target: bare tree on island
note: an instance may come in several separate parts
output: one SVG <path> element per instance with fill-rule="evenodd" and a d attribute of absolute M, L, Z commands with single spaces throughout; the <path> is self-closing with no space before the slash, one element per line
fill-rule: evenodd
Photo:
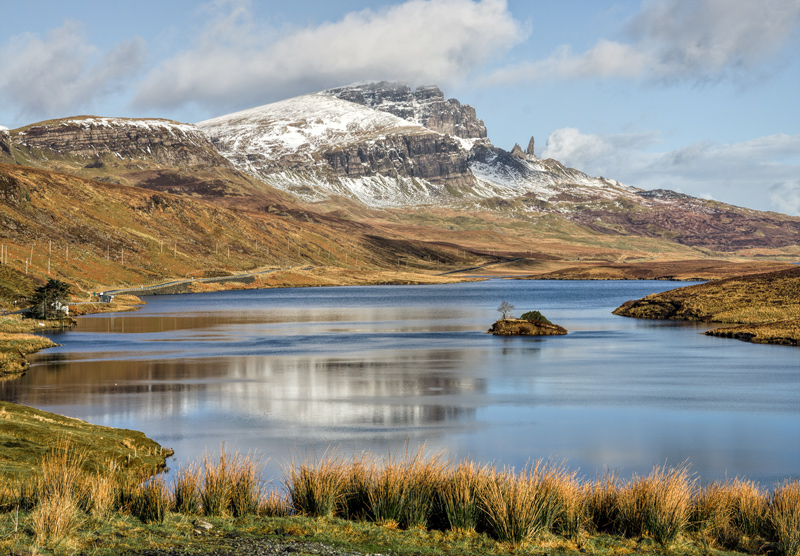
<path fill-rule="evenodd" d="M 511 312 L 515 306 L 504 300 L 498 308 L 497 311 L 502 314 L 502 320 L 507 320 L 509 317 Z"/>

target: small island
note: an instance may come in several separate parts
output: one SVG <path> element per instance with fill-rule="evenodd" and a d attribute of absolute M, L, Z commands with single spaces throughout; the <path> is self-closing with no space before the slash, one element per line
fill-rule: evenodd
<path fill-rule="evenodd" d="M 530 311 L 523 314 L 518 318 L 513 317 L 510 313 L 514 306 L 503 300 L 498 310 L 502 314 L 502 318 L 495 322 L 487 332 L 494 335 L 509 336 L 534 336 L 565 335 L 568 331 L 563 327 L 552 323 L 538 311 Z"/>

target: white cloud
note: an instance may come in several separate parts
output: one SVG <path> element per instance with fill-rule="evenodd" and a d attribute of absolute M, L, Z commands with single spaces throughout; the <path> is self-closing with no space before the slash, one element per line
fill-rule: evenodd
<path fill-rule="evenodd" d="M 800 2 L 796 0 L 657 0 L 644 3 L 643 8 L 625 27 L 630 43 L 602 39 L 584 53 L 573 53 L 569 46 L 561 46 L 547 59 L 502 68 L 485 79 L 488 84 L 596 77 L 601 78 L 650 79 L 660 81 L 676 81 L 685 80 L 699 82 L 729 78 L 738 81 L 750 79 L 777 57 L 800 27 Z"/>
<path fill-rule="evenodd" d="M 542 156 L 553 158 L 592 175 L 603 175 L 643 189 L 670 189 L 705 198 L 712 198 L 728 203 L 763 210 L 773 210 L 800 216 L 800 135 L 776 134 L 734 144 L 698 143 L 663 153 L 645 151 L 658 137 L 657 133 L 610 135 L 584 134 L 573 128 L 564 128 L 555 131 L 549 136 Z"/>
<path fill-rule="evenodd" d="M 337 22 L 279 32 L 254 22 L 246 4 L 225 3 L 195 44 L 153 70 L 136 93 L 135 104 L 141 107 L 175 108 L 193 102 L 216 109 L 251 106 L 298 94 L 364 80 L 402 80 L 414 84 L 451 84 L 461 79 L 481 64 L 524 39 L 524 31 L 508 11 L 505 0 L 411 0 L 385 9 L 352 12 Z"/>
<path fill-rule="evenodd" d="M 0 96 L 6 104 L 14 107 L 21 115 L 42 118 L 64 116 L 72 111 L 88 109 L 97 100 L 111 93 L 142 67 L 145 55 L 144 41 L 138 37 L 115 45 L 110 51 L 103 53 L 96 47 L 88 43 L 81 23 L 67 20 L 61 27 L 52 30 L 43 38 L 36 34 L 25 34 L 14 37 L 0 48 Z"/>
<path fill-rule="evenodd" d="M 584 134 L 575 128 L 561 128 L 551 133 L 547 140 L 546 146 L 542 153 L 543 158 L 553 158 L 567 165 L 595 175 L 601 175 L 617 179 L 614 173 L 620 169 L 631 165 L 638 156 L 638 151 L 656 142 L 660 134 L 654 131 L 625 134 L 606 135 Z"/>
<path fill-rule="evenodd" d="M 769 194 L 771 204 L 781 212 L 794 215 L 800 215 L 800 179 L 796 179 L 792 181 L 786 181 L 777 183 L 770 187 Z"/>

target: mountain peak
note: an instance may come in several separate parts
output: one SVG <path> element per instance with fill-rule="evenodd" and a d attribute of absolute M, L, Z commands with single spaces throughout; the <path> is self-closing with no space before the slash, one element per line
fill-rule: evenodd
<path fill-rule="evenodd" d="M 435 85 L 420 86 L 413 91 L 406 83 L 382 81 L 350 85 L 326 90 L 322 93 L 377 110 L 393 114 L 405 120 L 414 122 L 434 131 L 467 140 L 488 142 L 486 129 L 483 121 L 477 118 L 474 107 L 463 105 L 456 99 L 445 99 L 442 91 Z"/>

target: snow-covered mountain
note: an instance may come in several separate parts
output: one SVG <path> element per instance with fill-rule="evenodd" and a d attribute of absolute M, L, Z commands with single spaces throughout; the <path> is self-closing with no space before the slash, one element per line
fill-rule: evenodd
<path fill-rule="evenodd" d="M 510 198 L 528 195 L 545 202 L 556 201 L 567 193 L 571 196 L 610 199 L 621 197 L 636 199 L 636 189 L 602 178 L 594 178 L 550 160 L 541 160 L 532 153 L 517 148 L 510 152 L 491 146 L 482 121 L 476 118 L 474 109 L 453 99 L 446 100 L 437 87 L 422 87 L 413 92 L 405 84 L 381 82 L 345 87 L 302 96 L 201 122 L 197 125 L 238 169 L 256 176 L 270 184 L 310 200 L 319 200 L 334 195 L 350 197 L 372 207 L 396 207 L 420 204 L 461 207 L 493 197 Z"/>

